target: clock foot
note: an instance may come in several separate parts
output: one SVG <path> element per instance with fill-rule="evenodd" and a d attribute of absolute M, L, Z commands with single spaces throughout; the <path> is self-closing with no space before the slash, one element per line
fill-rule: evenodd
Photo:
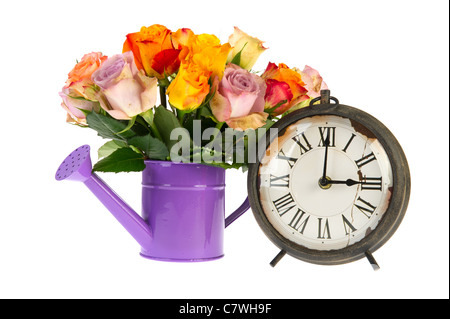
<path fill-rule="evenodd" d="M 275 267 L 282 258 L 286 255 L 286 251 L 283 250 L 282 249 L 270 263 L 271 266 L 274 267 Z"/>
<path fill-rule="evenodd" d="M 371 251 L 366 251 L 365 254 L 366 257 L 372 266 L 374 271 L 376 271 L 380 269 L 380 268 L 378 264 L 373 256 L 370 252 Z"/>

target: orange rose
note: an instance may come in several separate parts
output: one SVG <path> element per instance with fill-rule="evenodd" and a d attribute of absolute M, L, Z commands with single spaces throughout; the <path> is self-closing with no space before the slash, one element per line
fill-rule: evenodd
<path fill-rule="evenodd" d="M 200 66 L 192 63 L 185 63 L 180 66 L 177 76 L 171 83 L 167 89 L 167 93 L 169 97 L 169 103 L 178 109 L 185 111 L 191 111 L 199 107 L 208 94 L 210 89 L 208 82 L 212 72 L 203 70 Z"/>
<path fill-rule="evenodd" d="M 288 110 L 292 107 L 309 98 L 307 89 L 305 88 L 305 84 L 302 80 L 301 74 L 290 68 L 285 64 L 281 63 L 277 66 L 273 63 L 269 62 L 268 66 L 262 76 L 266 81 L 271 79 L 282 83 L 286 83 L 289 87 L 290 90 L 289 97 L 292 96 L 292 98 L 287 100 L 284 104 L 280 105 L 277 109 L 273 111 L 273 115 L 278 115 L 282 114 Z M 274 105 L 270 105 L 269 108 Z"/>
<path fill-rule="evenodd" d="M 89 100 L 95 100 L 94 93 L 95 93 L 91 88 L 93 84 L 91 76 L 100 66 L 107 58 L 107 56 L 103 56 L 101 52 L 92 52 L 94 53 L 85 54 L 83 57 L 68 74 L 68 78 L 66 82 L 65 89 L 69 89 L 71 96 L 76 97 L 83 97 Z"/>
<path fill-rule="evenodd" d="M 165 74 L 170 75 L 178 70 L 180 62 L 178 57 L 180 50 L 173 46 L 171 38 L 171 31 L 164 26 L 156 24 L 149 27 L 142 27 L 140 32 L 127 34 L 123 47 L 123 52 L 132 51 L 135 59 L 136 66 L 140 69 L 144 69 L 146 74 L 151 77 L 164 78 Z"/>
<path fill-rule="evenodd" d="M 175 49 L 179 49 L 180 50 L 189 45 L 190 42 L 194 39 L 195 35 L 190 29 L 186 28 L 182 28 L 171 34 L 173 45 Z M 180 60 L 181 58 L 181 53 L 180 55 Z"/>

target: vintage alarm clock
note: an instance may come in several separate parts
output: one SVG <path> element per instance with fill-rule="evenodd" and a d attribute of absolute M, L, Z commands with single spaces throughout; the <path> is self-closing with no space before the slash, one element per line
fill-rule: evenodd
<path fill-rule="evenodd" d="M 323 90 L 320 97 L 311 101 L 310 106 L 293 112 L 280 119 L 272 128 L 277 129 L 277 135 L 265 134 L 265 145 L 256 162 L 249 166 L 248 179 L 248 198 L 255 218 L 265 234 L 281 251 L 271 262 L 272 267 L 286 254 L 307 262 L 324 265 L 334 265 L 347 263 L 366 257 L 375 269 L 379 268 L 372 254 L 389 240 L 399 226 L 406 212 L 410 193 L 410 174 L 406 157 L 397 139 L 379 120 L 359 109 L 341 104 L 336 98 L 330 96 L 330 90 Z"/>

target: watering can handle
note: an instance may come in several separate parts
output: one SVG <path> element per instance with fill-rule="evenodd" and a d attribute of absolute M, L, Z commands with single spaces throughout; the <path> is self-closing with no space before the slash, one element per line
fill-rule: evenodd
<path fill-rule="evenodd" d="M 247 211 L 250 207 L 250 205 L 248 197 L 247 197 L 240 207 L 238 209 L 225 219 L 225 227 L 227 227 L 233 222 Z"/>

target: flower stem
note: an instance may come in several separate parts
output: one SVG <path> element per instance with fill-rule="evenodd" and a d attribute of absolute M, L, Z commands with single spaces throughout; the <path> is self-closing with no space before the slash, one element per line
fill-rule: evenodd
<path fill-rule="evenodd" d="M 164 86 L 159 86 L 160 91 L 160 95 L 161 103 L 165 108 L 167 108 L 166 91 L 166 87 Z"/>
<path fill-rule="evenodd" d="M 211 141 L 211 142 L 214 141 L 219 134 L 221 130 L 221 129 L 225 122 L 220 122 L 218 123 L 217 123 L 215 128 L 217 129 L 217 130 L 214 135 Z"/>

